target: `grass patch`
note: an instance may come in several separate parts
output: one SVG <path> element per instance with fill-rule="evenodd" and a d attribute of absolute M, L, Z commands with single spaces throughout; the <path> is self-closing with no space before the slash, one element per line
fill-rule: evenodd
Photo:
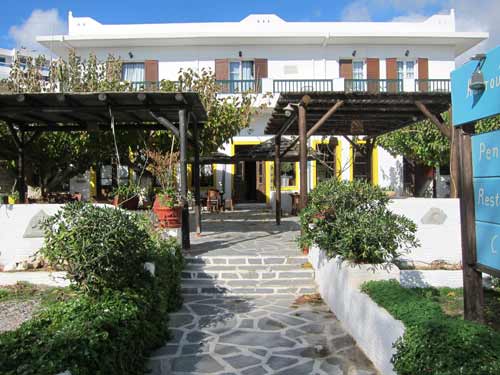
<path fill-rule="evenodd" d="M 396 372 L 401 375 L 429 374 L 436 375 L 496 375 L 500 374 L 500 333 L 491 327 L 498 327 L 499 306 L 500 293 L 493 291 L 486 291 L 488 325 L 465 321 L 461 318 L 463 298 L 461 289 L 439 288 L 420 288 L 410 289 L 404 288 L 395 280 L 370 282 L 363 285 L 362 290 L 366 293 L 379 305 L 385 308 L 393 316 L 405 324 L 406 330 L 404 336 L 394 344 L 398 352 L 392 359 Z"/>
<path fill-rule="evenodd" d="M 75 294 L 70 288 L 52 287 L 41 285 L 32 284 L 28 282 L 20 281 L 13 285 L 5 286 L 0 286 L 0 302 L 16 300 L 22 301 L 35 299 L 41 301 L 42 305 L 49 305 L 53 303 L 68 300 Z"/>

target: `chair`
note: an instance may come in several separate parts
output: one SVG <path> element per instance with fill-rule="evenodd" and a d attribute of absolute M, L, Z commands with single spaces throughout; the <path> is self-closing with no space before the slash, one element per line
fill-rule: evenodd
<path fill-rule="evenodd" d="M 211 212 L 216 211 L 216 212 L 220 212 L 220 192 L 216 189 L 208 189 L 207 196 L 207 210 Z"/>

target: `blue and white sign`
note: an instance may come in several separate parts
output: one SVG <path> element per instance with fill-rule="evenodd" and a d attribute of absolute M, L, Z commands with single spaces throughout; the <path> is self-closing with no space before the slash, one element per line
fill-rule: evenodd
<path fill-rule="evenodd" d="M 454 126 L 458 126 L 484 118 L 496 115 L 500 113 L 500 46 L 487 53 L 485 59 L 480 61 L 470 61 L 452 72 L 451 77 L 452 114 Z M 484 83 L 484 90 L 474 90 L 470 88 L 471 81 L 473 73 L 478 71 L 482 71 Z"/>
<path fill-rule="evenodd" d="M 492 269 L 500 270 L 500 131 L 495 131 L 473 136 L 472 141 L 473 178 L 475 202 L 476 234 L 476 240 L 477 262 Z"/>

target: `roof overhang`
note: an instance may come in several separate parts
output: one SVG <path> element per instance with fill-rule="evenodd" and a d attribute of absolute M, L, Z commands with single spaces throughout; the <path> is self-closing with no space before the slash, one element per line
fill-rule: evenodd
<path fill-rule="evenodd" d="M 321 46 L 332 45 L 402 45 L 433 45 L 454 46 L 456 57 L 480 42 L 488 38 L 488 33 L 480 32 L 444 32 L 438 33 L 434 32 L 402 33 L 376 33 L 336 34 L 321 32 L 294 32 L 290 31 L 274 32 L 239 31 L 229 34 L 225 32 L 208 32 L 194 31 L 195 32 L 171 33 L 146 33 L 140 34 L 134 33 L 82 35 L 65 35 L 43 36 L 37 37 L 37 41 L 44 46 L 56 52 L 64 51 L 73 48 L 126 47 L 159 46 L 171 47 L 182 46 L 210 46 L 233 45 L 317 45 Z"/>
<path fill-rule="evenodd" d="M 421 103 L 433 114 L 437 115 L 449 110 L 451 103 L 451 97 L 449 93 L 372 93 L 318 92 L 316 93 L 303 93 L 281 94 L 273 113 L 266 126 L 265 133 L 271 135 L 279 134 L 288 135 L 298 135 L 298 125 L 296 120 L 289 124 L 290 119 L 285 108 L 290 104 L 298 104 L 307 96 L 306 119 L 307 130 L 311 129 L 337 102 L 344 101 L 338 109 L 314 134 L 319 135 L 359 135 L 374 137 L 402 128 L 427 118 L 417 106 L 417 102 Z"/>

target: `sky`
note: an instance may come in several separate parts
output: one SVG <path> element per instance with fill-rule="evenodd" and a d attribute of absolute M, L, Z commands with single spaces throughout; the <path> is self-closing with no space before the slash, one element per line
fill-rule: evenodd
<path fill-rule="evenodd" d="M 239 21 L 251 13 L 275 13 L 287 21 L 417 21 L 439 12 L 448 12 L 452 8 L 456 10 L 457 30 L 462 31 L 489 31 L 490 39 L 466 54 L 482 52 L 500 44 L 500 22 L 498 16 L 500 12 L 500 0 L 315 0 L 311 1 L 297 0 L 214 0 L 210 1 L 186 0 L 177 3 L 172 0 L 160 0 L 152 1 L 144 0 L 132 2 L 111 0 L 52 0 L 2 0 L 0 15 L 0 48 L 24 47 L 33 50 L 42 50 L 35 40 L 36 35 L 64 34 L 67 29 L 67 19 L 68 11 L 72 11 L 74 16 L 86 16 L 91 17 L 104 24 L 123 23 L 127 24 L 134 23 L 200 22 L 221 21 Z"/>

